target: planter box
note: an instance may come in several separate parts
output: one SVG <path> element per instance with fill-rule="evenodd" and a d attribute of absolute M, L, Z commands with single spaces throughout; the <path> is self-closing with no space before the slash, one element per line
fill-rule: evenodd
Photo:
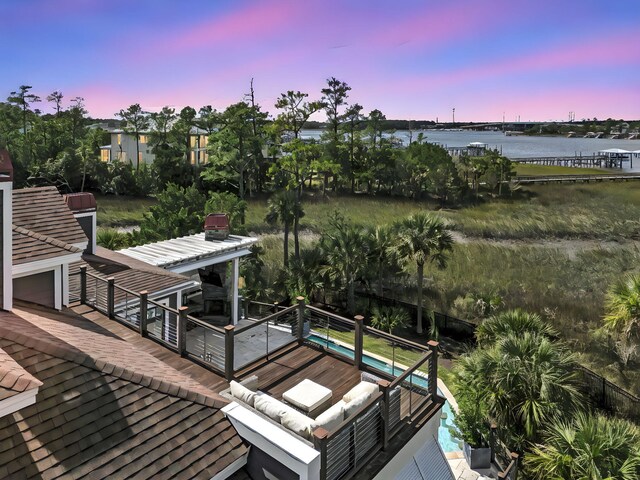
<path fill-rule="evenodd" d="M 473 447 L 466 442 L 464 442 L 463 449 L 464 456 L 471 469 L 486 469 L 490 468 L 491 462 L 491 451 L 490 447 Z"/>

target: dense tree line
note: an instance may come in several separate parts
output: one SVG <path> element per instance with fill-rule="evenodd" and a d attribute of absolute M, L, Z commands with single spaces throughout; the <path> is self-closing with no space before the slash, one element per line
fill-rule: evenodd
<path fill-rule="evenodd" d="M 299 203 L 306 189 L 393 194 L 415 198 L 434 197 L 443 204 L 457 204 L 482 184 L 494 191 L 511 173 L 510 167 L 498 154 L 486 155 L 483 162 L 465 158 L 455 162 L 444 148 L 426 142 L 421 134 L 415 135 L 405 147 L 393 134 L 393 124 L 376 108 L 366 115 L 361 105 L 349 103 L 350 85 L 331 77 L 316 99 L 303 92 L 290 90 L 279 96 L 271 115 L 257 103 L 253 87 L 242 100 L 219 112 L 208 105 L 198 109 L 188 106 L 178 111 L 168 106 L 154 113 L 145 112 L 138 103 L 117 111 L 122 128 L 136 139 L 136 159 L 140 151 L 140 135 L 148 135 L 148 145 L 155 156 L 154 164 L 148 166 L 134 162 L 101 164 L 99 156 L 99 146 L 110 143 L 109 134 L 92 123 L 80 96 L 67 102 L 62 92 L 56 91 L 46 97 L 51 113 L 43 113 L 43 100 L 32 92 L 32 86 L 24 85 L 9 94 L 6 102 L 0 103 L 0 146 L 8 149 L 14 159 L 17 186 L 49 183 L 69 191 L 88 189 L 124 195 L 146 195 L 160 193 L 171 183 L 184 187 L 195 185 L 201 192 L 226 191 L 234 193 L 242 200 L 255 193 L 293 190 Z M 192 166 L 189 156 L 192 147 L 190 133 L 194 127 L 208 137 L 209 163 Z M 327 117 L 320 141 L 302 139 L 302 129 L 315 124 L 308 119 L 319 111 Z"/>

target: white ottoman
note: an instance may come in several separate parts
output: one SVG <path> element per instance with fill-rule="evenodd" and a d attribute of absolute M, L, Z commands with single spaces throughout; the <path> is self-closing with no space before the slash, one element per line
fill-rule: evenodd
<path fill-rule="evenodd" d="M 282 398 L 287 402 L 303 411 L 313 418 L 324 409 L 330 406 L 333 392 L 329 389 L 310 380 L 305 379 L 294 387 L 283 393 Z"/>

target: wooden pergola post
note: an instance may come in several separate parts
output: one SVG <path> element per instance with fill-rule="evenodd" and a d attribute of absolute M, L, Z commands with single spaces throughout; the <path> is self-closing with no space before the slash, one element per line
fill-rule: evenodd
<path fill-rule="evenodd" d="M 362 369 L 363 361 L 362 363 L 363 349 L 364 321 L 364 317 L 361 315 L 357 315 L 354 317 L 355 325 L 354 354 L 354 365 L 360 370 Z"/>
<path fill-rule="evenodd" d="M 148 291 L 145 290 L 140 292 L 139 317 L 139 332 L 142 337 L 147 337 L 148 305 L 147 301 L 148 299 Z"/>
<path fill-rule="evenodd" d="M 228 382 L 234 378 L 234 339 L 235 329 L 234 325 L 228 325 L 224 327 L 225 333 L 224 341 L 225 347 L 224 356 L 225 354 L 225 377 Z"/>
<path fill-rule="evenodd" d="M 437 380 L 438 358 L 438 349 L 439 343 L 435 341 L 431 340 L 427 344 L 431 352 L 431 357 L 429 361 L 429 370 L 428 385 L 430 394 L 433 399 L 437 396 Z"/>

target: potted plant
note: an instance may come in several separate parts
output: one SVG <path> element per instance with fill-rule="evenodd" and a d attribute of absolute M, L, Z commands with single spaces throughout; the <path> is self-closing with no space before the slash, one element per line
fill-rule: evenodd
<path fill-rule="evenodd" d="M 458 405 L 459 409 L 456 414 L 453 435 L 464 442 L 463 451 L 466 460 L 470 468 L 475 469 L 481 469 L 490 468 L 491 458 L 491 451 L 488 440 L 489 438 L 489 426 L 486 415 L 486 410 L 482 401 L 478 398 L 473 399 L 465 398 L 460 398 Z"/>

